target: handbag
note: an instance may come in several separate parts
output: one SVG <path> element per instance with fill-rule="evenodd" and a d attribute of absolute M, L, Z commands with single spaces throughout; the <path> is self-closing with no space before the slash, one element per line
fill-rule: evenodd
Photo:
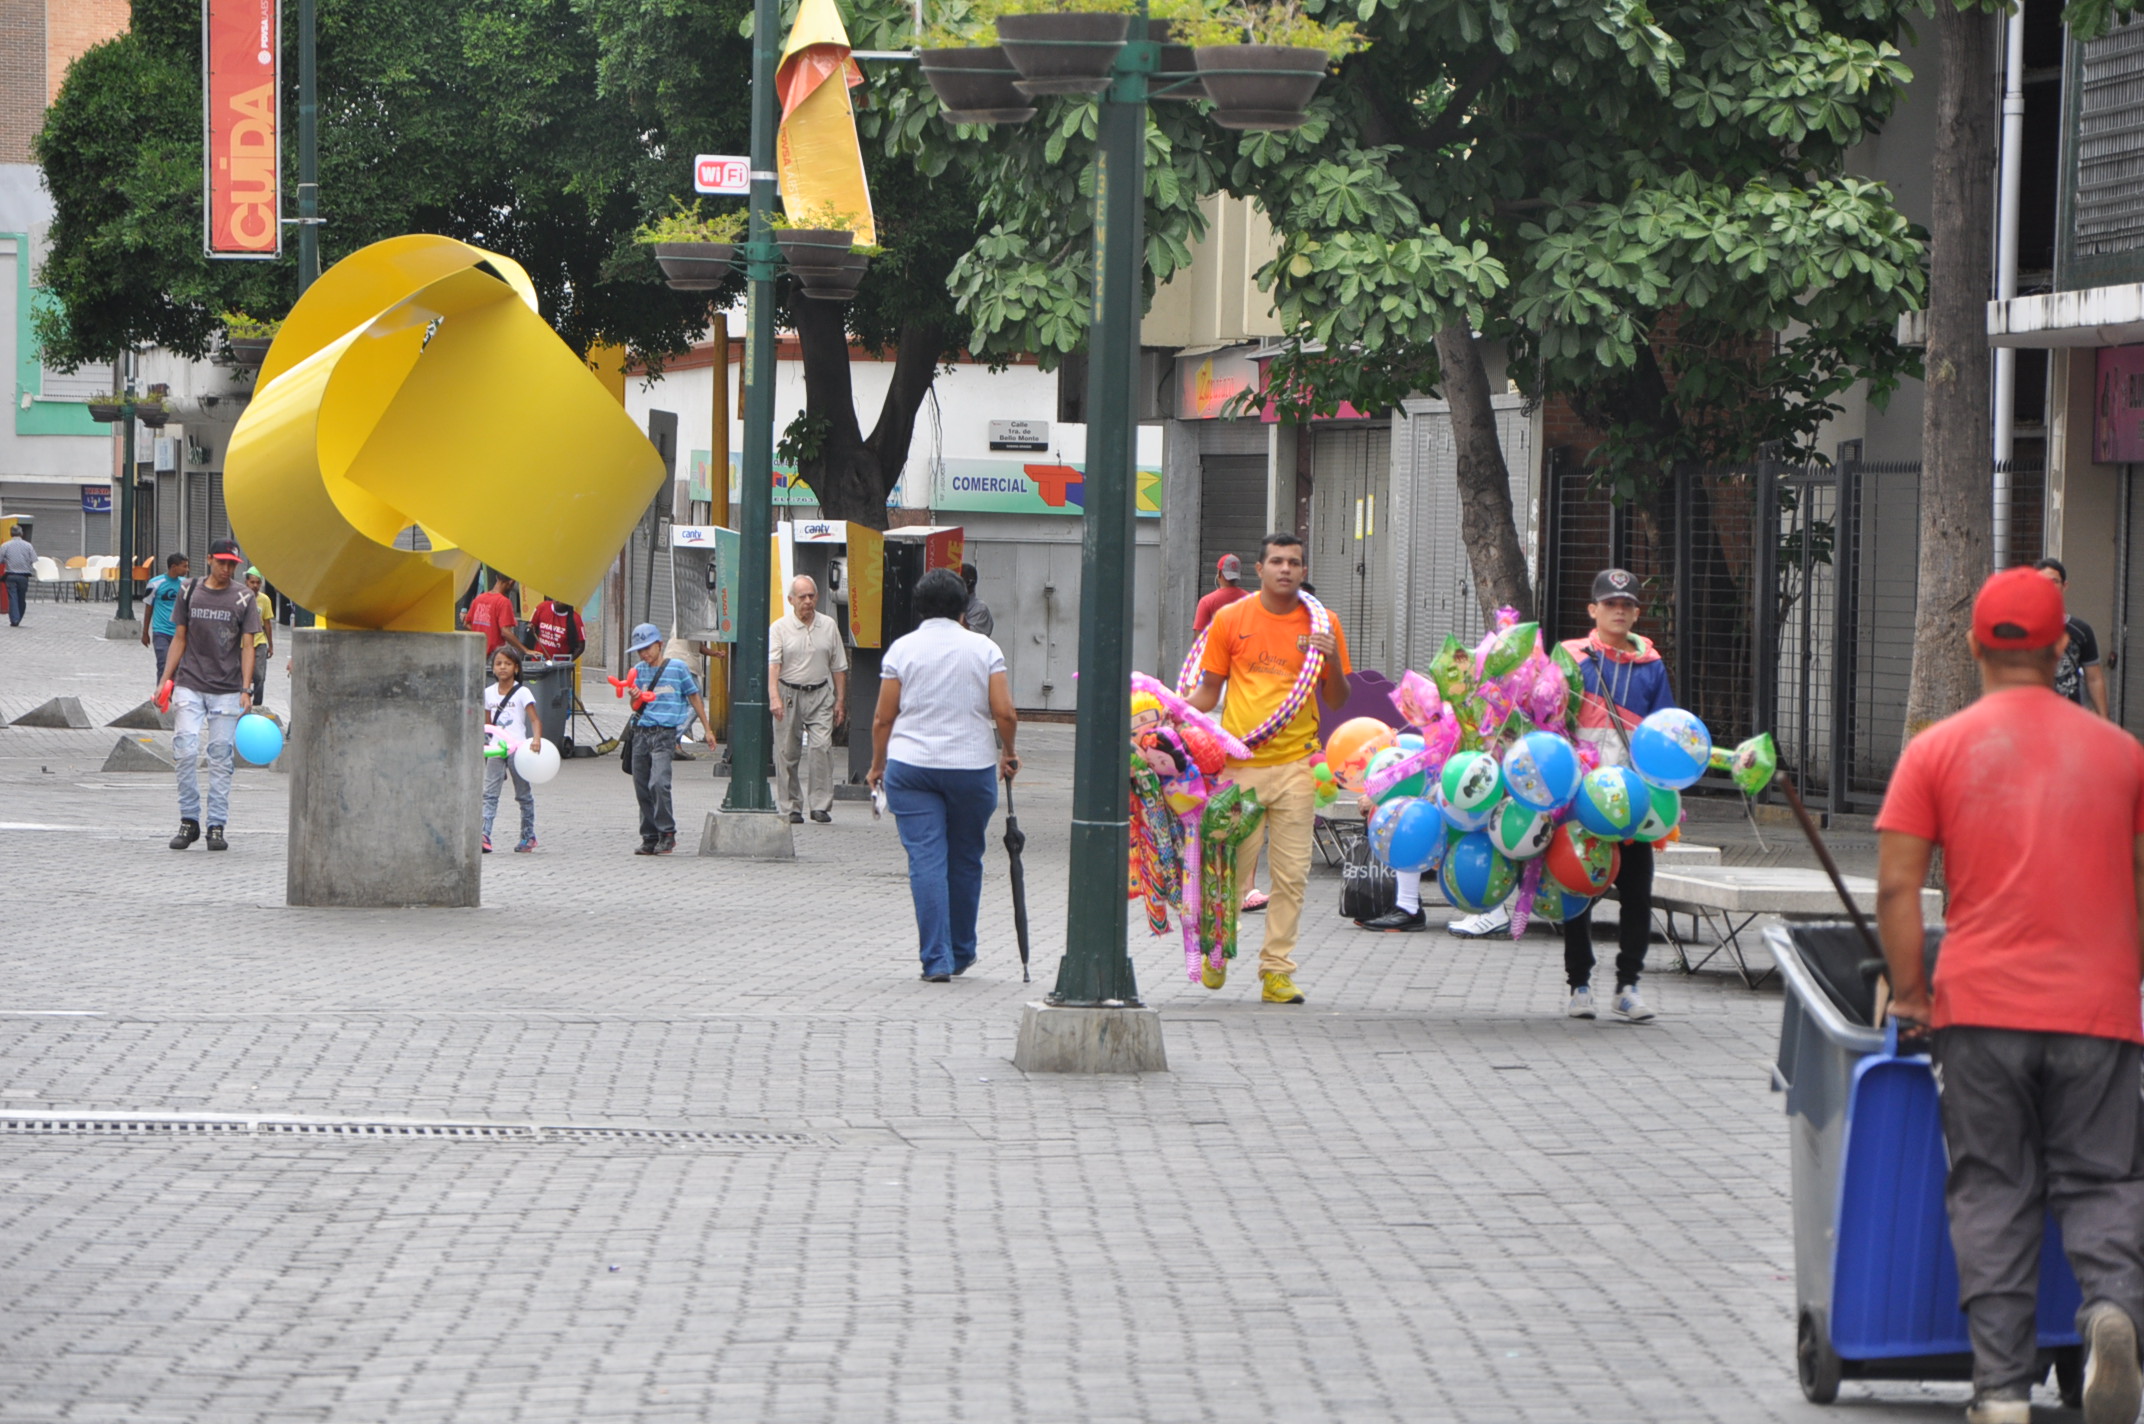
<path fill-rule="evenodd" d="M 1368 836 L 1351 838 L 1343 853 L 1341 869 L 1342 882 L 1339 909 L 1341 918 L 1359 921 L 1376 918 L 1395 909 L 1397 902 L 1396 872 L 1373 856 Z"/>

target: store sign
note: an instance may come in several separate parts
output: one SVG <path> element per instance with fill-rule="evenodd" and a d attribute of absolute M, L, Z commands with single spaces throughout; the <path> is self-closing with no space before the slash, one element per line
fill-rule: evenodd
<path fill-rule="evenodd" d="M 280 192 L 279 0 L 205 0 L 203 21 L 206 249 L 213 258 L 271 259 L 281 251 Z"/>
<path fill-rule="evenodd" d="M 85 485 L 80 487 L 82 512 L 108 514 L 113 510 L 112 488 L 108 485 Z"/>
<path fill-rule="evenodd" d="M 935 510 L 1070 515 L 1084 513 L 1084 465 L 1067 463 L 954 458 L 944 460 L 934 483 L 932 506 Z M 1136 468 L 1136 513 L 1142 517 L 1158 517 L 1161 510 L 1161 470 L 1150 467 Z"/>
<path fill-rule="evenodd" d="M 1249 357 L 1248 347 L 1177 358 L 1177 417 L 1186 420 L 1205 420 L 1223 418 L 1225 414 L 1250 412 L 1227 412 L 1228 403 L 1262 386 L 1260 366 Z"/>
<path fill-rule="evenodd" d="M 993 420 L 988 423 L 988 448 L 993 451 L 1046 453 L 1049 449 L 1049 421 Z"/>
<path fill-rule="evenodd" d="M 2094 461 L 2098 463 L 2144 463 L 2144 345 L 2098 350 L 2094 406 Z"/>

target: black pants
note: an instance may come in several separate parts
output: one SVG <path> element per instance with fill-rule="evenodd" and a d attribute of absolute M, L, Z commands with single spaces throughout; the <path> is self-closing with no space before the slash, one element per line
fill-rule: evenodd
<path fill-rule="evenodd" d="M 1616 988 L 1637 985 L 1650 939 L 1652 885 L 1654 874 L 1654 853 L 1651 844 L 1632 842 L 1620 846 L 1621 861 L 1614 883 L 1619 899 L 1618 954 L 1616 960 Z M 1592 905 L 1564 923 L 1566 979 L 1572 989 L 1589 984 L 1595 963 L 1592 935 Z"/>
<path fill-rule="evenodd" d="M 2140 1046 L 2114 1039 L 1976 1027 L 1950 1027 L 1936 1033 L 1933 1053 L 1950 1164 L 1945 1198 L 1974 1355 L 1975 1388 L 1989 1390 L 2030 1381 L 2036 1357 L 2036 1293 L 2044 1213 L 2051 1211 L 2062 1229 L 2064 1249 L 2081 1288 L 2084 1308 L 2106 1301 L 2126 1310 L 2144 1335 L 2144 1101 L 2140 1101 Z"/>

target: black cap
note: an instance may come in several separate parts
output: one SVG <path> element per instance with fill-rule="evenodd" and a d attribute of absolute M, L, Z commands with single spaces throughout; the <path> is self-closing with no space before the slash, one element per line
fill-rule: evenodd
<path fill-rule="evenodd" d="M 235 541 L 226 539 L 212 542 L 208 558 L 228 560 L 239 563 L 245 563 L 244 557 Z"/>
<path fill-rule="evenodd" d="M 1612 567 L 1597 574 L 1593 582 L 1590 601 L 1596 603 L 1615 598 L 1620 598 L 1638 601 L 1639 582 L 1633 574 L 1626 570 Z"/>

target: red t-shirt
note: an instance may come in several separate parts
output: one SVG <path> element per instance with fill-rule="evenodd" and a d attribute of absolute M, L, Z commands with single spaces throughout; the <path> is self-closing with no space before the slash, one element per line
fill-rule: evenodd
<path fill-rule="evenodd" d="M 1232 585 L 1217 588 L 1200 599 L 1196 607 L 1193 625 L 1193 633 L 1204 631 L 1211 623 L 1215 615 L 1223 608 L 1246 596 L 1249 591 L 1239 586 Z"/>
<path fill-rule="evenodd" d="M 494 591 L 488 591 L 475 597 L 467 610 L 467 625 L 470 630 L 482 632 L 486 639 L 486 658 L 501 645 L 503 628 L 511 628 L 517 620 L 513 605 L 507 597 Z"/>
<path fill-rule="evenodd" d="M 2141 1042 L 2135 838 L 2144 831 L 2144 748 L 2132 734 L 2043 688 L 2019 688 L 1992 693 L 1913 738 L 1892 777 L 1876 826 L 1940 844 L 1951 901 L 1933 989 L 1932 1023 L 2065 1033 Z"/>
<path fill-rule="evenodd" d="M 551 600 L 546 600 L 538 606 L 531 619 L 536 651 L 548 658 L 567 657 L 584 644 L 583 622 L 578 612 L 561 613 Z"/>

